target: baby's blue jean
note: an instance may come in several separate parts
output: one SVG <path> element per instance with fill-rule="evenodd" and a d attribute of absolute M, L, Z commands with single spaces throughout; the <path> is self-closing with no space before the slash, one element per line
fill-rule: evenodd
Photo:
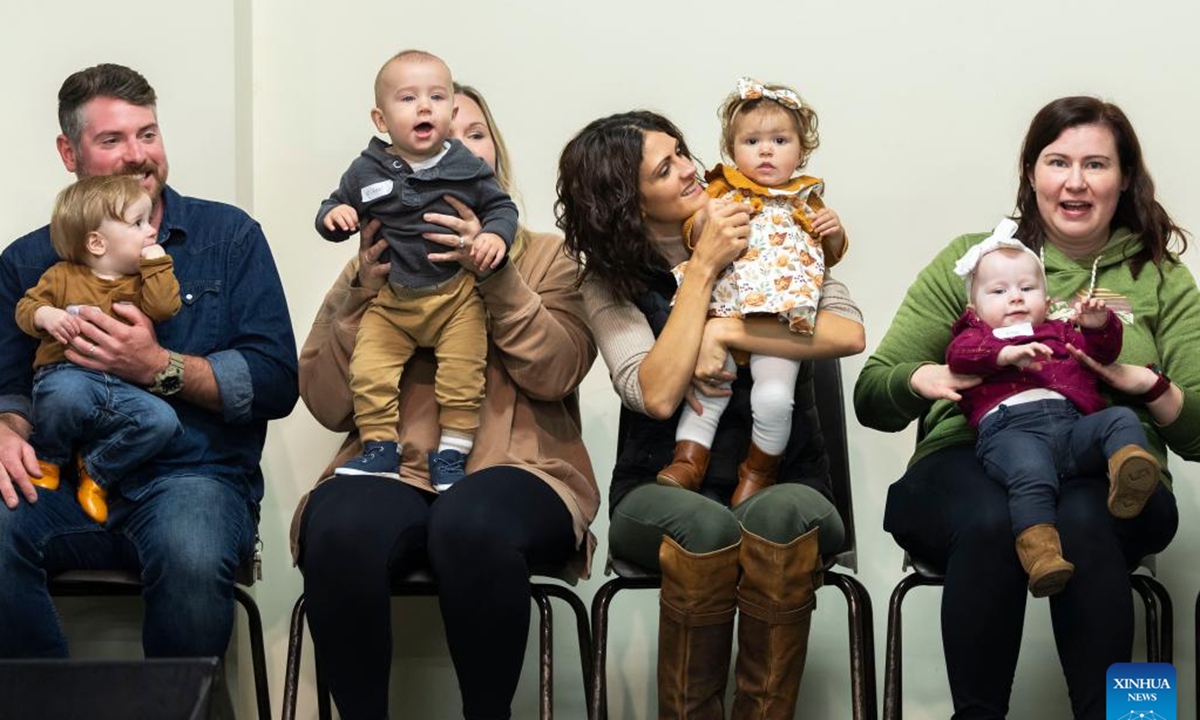
<path fill-rule="evenodd" d="M 173 437 L 182 432 L 182 427 L 174 410 L 166 401 L 110 374 L 92 370 L 67 362 L 41 367 L 35 375 L 33 389 L 34 434 L 31 441 L 40 459 L 64 467 L 70 463 L 74 448 L 78 448 L 90 475 L 102 488 L 111 489 L 132 471 L 162 450 Z"/>
<path fill-rule="evenodd" d="M 1014 536 L 1036 524 L 1057 524 L 1059 479 L 1083 476 L 1103 476 L 1107 474 L 1107 459 L 1123 446 L 1133 444 L 1145 448 L 1147 444 L 1145 433 L 1135 413 L 1127 407 L 1114 406 L 1088 415 L 1081 415 L 1073 404 L 1065 400 L 1043 400 L 1010 406 L 1002 405 L 980 423 L 976 454 L 989 475 L 1007 489 Z"/>

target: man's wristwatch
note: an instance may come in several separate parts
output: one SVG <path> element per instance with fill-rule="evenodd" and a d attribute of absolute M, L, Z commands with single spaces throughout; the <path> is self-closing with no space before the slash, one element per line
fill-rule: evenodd
<path fill-rule="evenodd" d="M 169 361 L 166 367 L 155 375 L 154 382 L 147 390 L 153 394 L 161 396 L 170 396 L 176 394 L 182 389 L 183 383 L 184 364 L 183 355 L 169 350 Z"/>
<path fill-rule="evenodd" d="M 1149 403 L 1157 399 L 1169 390 L 1171 386 L 1171 381 L 1158 364 L 1152 363 L 1145 366 L 1157 375 L 1157 380 L 1153 386 L 1138 398 L 1144 403 Z"/>

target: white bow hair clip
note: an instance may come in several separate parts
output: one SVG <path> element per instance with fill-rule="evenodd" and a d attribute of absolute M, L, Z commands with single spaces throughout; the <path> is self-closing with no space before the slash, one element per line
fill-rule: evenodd
<path fill-rule="evenodd" d="M 968 296 L 970 296 L 973 276 L 981 259 L 987 254 L 1000 249 L 1014 249 L 1029 253 L 1038 261 L 1039 267 L 1043 266 L 1041 258 L 1016 237 L 1017 223 L 1009 218 L 1003 218 L 996 227 L 991 235 L 970 248 L 955 264 L 954 271 L 958 276 L 964 279 Z"/>
<path fill-rule="evenodd" d="M 765 98 L 773 100 L 791 109 L 799 110 L 803 107 L 799 96 L 793 91 L 786 89 L 769 89 L 756 80 L 748 77 L 740 77 L 737 82 L 737 90 L 739 97 L 743 100 L 749 100 Z"/>
<path fill-rule="evenodd" d="M 970 248 L 956 263 L 954 270 L 959 277 L 968 278 L 973 274 L 979 262 L 985 254 L 1004 248 L 1021 250 L 1029 253 L 1036 258 L 1037 254 L 1030 249 L 1014 236 L 1017 229 L 1017 223 L 1008 218 L 1004 218 L 996 227 L 991 235 Z"/>

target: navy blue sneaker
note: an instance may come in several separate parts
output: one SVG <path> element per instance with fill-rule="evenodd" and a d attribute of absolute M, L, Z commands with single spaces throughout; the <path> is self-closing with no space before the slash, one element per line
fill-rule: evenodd
<path fill-rule="evenodd" d="M 400 449 L 396 442 L 388 441 L 373 441 L 365 443 L 362 454 L 334 470 L 334 475 L 345 475 L 374 476 L 399 480 Z"/>
<path fill-rule="evenodd" d="M 431 484 L 439 491 L 445 491 L 465 476 L 465 465 L 467 456 L 457 450 L 447 449 L 439 452 L 430 452 L 428 456 L 428 462 Z"/>

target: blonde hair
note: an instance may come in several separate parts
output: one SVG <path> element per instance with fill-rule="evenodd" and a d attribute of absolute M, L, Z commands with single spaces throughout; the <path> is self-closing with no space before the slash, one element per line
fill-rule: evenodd
<path fill-rule="evenodd" d="M 66 261 L 82 264 L 87 257 L 86 242 L 89 234 L 99 229 L 104 220 L 124 221 L 124 215 L 129 206 L 148 194 L 137 179 L 128 175 L 86 177 L 63 189 L 57 196 L 50 223 L 50 234 L 52 246 L 59 257 Z"/>
<path fill-rule="evenodd" d="M 513 183 L 513 173 L 507 147 L 489 106 L 480 91 L 472 86 L 455 82 L 453 86 L 454 93 L 466 96 L 478 105 L 482 113 L 495 149 L 495 176 L 500 187 L 519 204 L 519 198 Z M 513 259 L 523 250 L 530 235 L 529 231 L 523 224 L 519 224 L 509 255 Z"/>
<path fill-rule="evenodd" d="M 812 153 L 819 147 L 818 120 L 815 112 L 808 103 L 801 100 L 800 109 L 792 108 L 768 97 L 743 98 L 739 92 L 735 90 L 723 102 L 717 112 L 721 123 L 721 151 L 726 160 L 733 162 L 733 149 L 736 123 L 742 117 L 756 111 L 765 110 L 780 112 L 788 116 L 793 122 L 801 147 L 800 159 L 796 169 L 804 167 Z M 800 97 L 791 87 L 777 84 L 765 84 L 761 86 L 768 91 L 788 91 Z"/>

